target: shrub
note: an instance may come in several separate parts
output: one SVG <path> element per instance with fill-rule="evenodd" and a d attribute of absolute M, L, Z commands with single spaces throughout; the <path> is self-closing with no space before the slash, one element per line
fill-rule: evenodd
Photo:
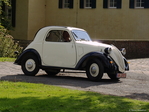
<path fill-rule="evenodd" d="M 15 42 L 13 39 L 13 38 L 4 27 L 0 25 L 0 57 L 7 57 L 14 58 L 17 56 L 13 53 L 16 51 L 19 51 L 17 52 L 21 53 L 22 49 L 18 43 L 20 42 Z"/>

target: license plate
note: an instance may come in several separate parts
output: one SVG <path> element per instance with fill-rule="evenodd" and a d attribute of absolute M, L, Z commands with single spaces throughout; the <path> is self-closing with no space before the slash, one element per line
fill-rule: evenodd
<path fill-rule="evenodd" d="M 117 78 L 126 78 L 126 73 L 118 73 L 117 76 Z"/>

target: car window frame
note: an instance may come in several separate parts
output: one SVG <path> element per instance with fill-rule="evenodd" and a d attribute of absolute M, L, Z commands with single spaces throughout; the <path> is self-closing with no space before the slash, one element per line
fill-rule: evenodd
<path fill-rule="evenodd" d="M 70 32 L 68 30 L 62 29 L 51 29 L 49 30 L 48 30 L 45 36 L 44 41 L 46 42 L 50 42 L 55 43 L 53 42 L 60 43 L 68 43 L 72 42 L 72 38 Z M 60 31 L 64 32 L 65 30 L 69 35 L 70 39 L 71 40 L 67 42 L 63 41 L 48 41 L 46 40 L 48 35 L 51 31 Z M 63 39 L 63 34 L 62 32 L 61 39 Z"/>

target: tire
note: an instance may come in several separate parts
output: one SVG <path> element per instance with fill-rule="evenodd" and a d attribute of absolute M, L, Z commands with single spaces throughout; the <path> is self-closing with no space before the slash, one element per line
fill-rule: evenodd
<path fill-rule="evenodd" d="M 39 62 L 37 58 L 33 55 L 28 55 L 30 56 L 25 56 L 22 61 L 21 65 L 22 71 L 23 71 L 25 75 L 32 76 L 34 76 L 38 73 L 39 69 Z"/>
<path fill-rule="evenodd" d="M 60 72 L 60 69 L 52 69 L 50 70 L 45 70 L 46 73 L 50 76 L 54 76 Z"/>
<path fill-rule="evenodd" d="M 90 60 L 87 64 L 86 70 L 86 74 L 89 80 L 94 81 L 100 81 L 102 77 L 104 72 L 104 68 L 103 65 L 100 60 L 96 59 L 92 60 Z"/>
<path fill-rule="evenodd" d="M 118 78 L 117 77 L 117 73 L 107 73 L 110 79 L 113 80 L 118 81 L 120 79 Z"/>

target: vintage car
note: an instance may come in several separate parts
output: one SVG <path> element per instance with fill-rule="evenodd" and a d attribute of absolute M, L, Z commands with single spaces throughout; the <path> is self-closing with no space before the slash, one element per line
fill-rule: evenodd
<path fill-rule="evenodd" d="M 41 29 L 37 32 L 34 39 L 25 49 L 18 57 L 14 63 L 20 65 L 25 75 L 33 76 L 37 74 L 39 70 L 40 69 L 44 70 L 48 75 L 55 75 L 59 73 L 61 69 L 81 70 L 85 70 L 86 72 L 87 77 L 92 81 L 98 81 L 102 78 L 104 73 L 107 73 L 110 78 L 114 80 L 118 80 L 119 78 L 123 78 L 127 77 L 125 71 L 129 70 L 129 66 L 127 61 L 124 56 L 122 56 L 126 54 L 126 51 L 124 47 L 121 51 L 113 45 L 109 45 L 97 42 L 93 42 L 88 34 L 85 30 L 78 28 L 73 27 L 53 26 L 49 26 Z"/>

